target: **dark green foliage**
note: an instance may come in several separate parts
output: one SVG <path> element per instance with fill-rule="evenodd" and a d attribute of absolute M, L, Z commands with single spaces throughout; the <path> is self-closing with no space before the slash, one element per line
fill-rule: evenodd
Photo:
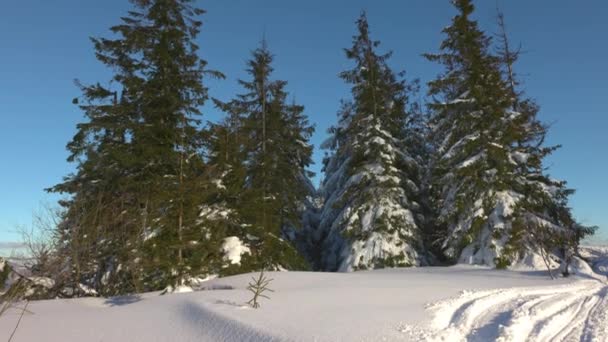
<path fill-rule="evenodd" d="M 548 229 L 552 234 L 542 234 L 545 238 L 561 236 L 560 240 L 569 240 L 577 226 L 574 222 L 567 206 L 567 198 L 573 192 L 565 187 L 565 182 L 551 180 L 543 168 L 543 159 L 558 147 L 544 147 L 544 142 L 547 128 L 537 120 L 538 106 L 516 89 L 518 85 L 513 66 L 519 54 L 510 50 L 502 16 L 498 17 L 503 33 L 500 38 L 501 46 L 498 54 L 491 53 L 492 42 L 471 17 L 475 7 L 470 0 L 456 0 L 454 4 L 459 13 L 454 18 L 451 25 L 443 30 L 446 37 L 438 54 L 428 54 L 427 58 L 443 65 L 446 69 L 436 80 L 429 83 L 429 93 L 436 100 L 429 106 L 433 112 L 431 123 L 433 129 L 430 136 L 435 146 L 431 176 L 431 196 L 435 211 L 435 235 L 444 237 L 438 241 L 447 256 L 454 261 L 490 264 L 502 268 L 508 266 L 526 254 L 544 250 L 552 251 L 536 233 Z"/>
<path fill-rule="evenodd" d="M 241 265 L 244 272 L 262 267 L 300 269 L 306 266 L 301 257 L 286 239 L 285 232 L 301 228 L 304 205 L 315 190 L 308 179 L 313 174 L 306 169 L 311 163 L 312 147 L 308 142 L 314 130 L 303 113 L 304 107 L 288 101 L 285 81 L 276 81 L 271 79 L 273 57 L 263 42 L 261 47 L 255 50 L 247 64 L 247 71 L 251 79 L 238 81 L 246 92 L 226 103 L 217 100 L 215 104 L 229 115 L 223 125 L 212 125 L 213 147 L 209 163 L 221 177 L 223 198 L 219 200 L 237 216 L 241 228 L 230 232 L 242 241 L 246 241 L 252 253 L 247 262 L 250 266 Z"/>
<path fill-rule="evenodd" d="M 114 70 L 112 88 L 100 85 L 81 86 L 83 95 L 79 103 L 88 120 L 78 125 L 78 133 L 67 146 L 71 154 L 69 161 L 77 163 L 77 172 L 50 190 L 71 195 L 70 199 L 63 203 L 67 210 L 61 229 L 61 243 L 72 274 L 71 281 L 88 283 L 106 296 L 152 288 L 182 281 L 189 276 L 206 272 L 201 262 L 208 252 L 199 253 L 206 239 L 196 230 L 199 203 L 203 194 L 202 183 L 203 161 L 201 155 L 203 142 L 199 127 L 200 108 L 208 96 L 202 81 L 205 76 L 222 76 L 206 69 L 206 62 L 198 57 L 195 41 L 202 23 L 196 19 L 204 12 L 192 6 L 192 0 L 151 1 L 133 0 L 134 9 L 117 25 L 110 29 L 117 39 L 92 38 L 98 60 Z M 148 279 L 151 274 L 162 279 L 152 284 Z M 148 239 L 153 231 L 156 237 Z"/>
<path fill-rule="evenodd" d="M 430 107 L 433 111 L 432 123 L 433 129 L 431 136 L 436 146 L 437 152 L 434 158 L 431 187 L 436 209 L 437 227 L 445 237 L 441 241 L 448 256 L 457 260 L 462 249 L 473 244 L 482 244 L 484 248 L 493 248 L 494 243 L 483 241 L 482 232 L 495 205 L 495 193 L 509 189 L 505 182 L 512 172 L 511 166 L 508 162 L 508 136 L 504 135 L 504 117 L 510 105 L 510 97 L 500 73 L 500 60 L 489 53 L 490 41 L 470 17 L 474 9 L 470 0 L 460 0 L 453 2 L 459 13 L 444 31 L 446 38 L 441 45 L 442 53 L 426 55 L 428 59 L 443 64 L 447 70 L 436 80 L 429 83 L 429 94 L 435 97 L 440 96 Z"/>
<path fill-rule="evenodd" d="M 507 269 L 510 265 L 511 267 L 511 262 L 508 257 L 504 256 L 497 257 L 494 259 L 495 267 L 498 269 Z"/>

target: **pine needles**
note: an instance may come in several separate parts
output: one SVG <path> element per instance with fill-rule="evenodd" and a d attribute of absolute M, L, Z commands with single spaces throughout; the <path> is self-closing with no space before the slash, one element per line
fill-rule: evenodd
<path fill-rule="evenodd" d="M 258 300 L 261 297 L 268 299 L 271 298 L 264 294 L 266 292 L 274 292 L 274 290 L 268 288 L 268 286 L 274 279 L 268 278 L 264 275 L 264 270 L 262 269 L 260 273 L 258 278 L 252 277 L 252 282 L 249 283 L 247 289 L 248 290 L 253 293 L 253 298 L 246 303 L 250 305 L 255 309 L 260 307 Z"/>

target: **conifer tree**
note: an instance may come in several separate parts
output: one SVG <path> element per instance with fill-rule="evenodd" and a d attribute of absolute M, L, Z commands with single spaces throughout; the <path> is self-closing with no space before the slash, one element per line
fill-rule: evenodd
<path fill-rule="evenodd" d="M 553 179 L 547 174 L 543 162 L 544 158 L 557 150 L 560 146 L 545 146 L 546 137 L 548 126 L 539 121 L 537 117 L 540 107 L 520 89 L 521 85 L 515 70 L 515 63 L 519 60 L 521 48 L 513 50 L 508 37 L 503 13 L 498 11 L 497 19 L 499 28 L 497 54 L 501 62 L 501 70 L 512 98 L 511 113 L 507 122 L 509 131 L 514 132 L 510 162 L 516 164 L 514 190 L 524 195 L 517 207 L 517 216 L 513 223 L 513 229 L 505 246 L 504 255 L 498 259 L 499 266 L 507 266 L 526 253 L 526 249 L 532 249 L 543 255 L 546 248 L 548 253 L 555 253 L 567 266 L 571 257 L 578 252 L 578 244 L 586 236 L 594 233 L 596 227 L 582 225 L 575 221 L 567 200 L 574 193 L 573 189 L 567 188 L 567 182 Z"/>
<path fill-rule="evenodd" d="M 440 53 L 427 55 L 428 59 L 444 64 L 445 70 L 438 79 L 429 83 L 429 92 L 436 100 L 430 106 L 433 112 L 431 136 L 436 148 L 433 160 L 431 187 L 436 211 L 436 232 L 446 256 L 455 261 L 505 267 L 527 256 L 533 255 L 536 249 L 547 241 L 538 241 L 539 232 L 550 229 L 551 233 L 542 236 L 568 236 L 574 227 L 566 206 L 567 197 L 572 192 L 564 187 L 564 183 L 553 181 L 543 174 L 542 159 L 556 148 L 543 146 L 546 129 L 536 118 L 538 107 L 531 101 L 522 98 L 517 91 L 512 65 L 516 54 L 506 51 L 502 59 L 490 51 L 491 40 L 471 17 L 475 7 L 470 0 L 457 0 L 453 2 L 459 13 L 452 21 L 452 25 L 443 30 L 446 37 L 442 43 Z M 503 62 L 507 63 L 507 74 L 502 73 Z"/>
<path fill-rule="evenodd" d="M 214 252 L 209 261 L 216 274 L 225 275 L 240 272 L 243 261 L 237 263 L 226 256 L 225 243 L 232 238 L 238 238 L 240 242 L 246 240 L 246 229 L 241 217 L 239 208 L 243 206 L 243 193 L 245 181 L 245 161 L 243 149 L 244 134 L 240 129 L 241 121 L 230 112 L 230 116 L 221 123 L 209 123 L 206 151 L 207 155 L 205 182 L 205 193 L 200 212 L 199 225 L 213 245 L 209 249 Z M 217 104 L 221 106 L 220 102 L 216 100 Z"/>
<path fill-rule="evenodd" d="M 243 160 L 245 177 L 237 211 L 246 229 L 239 238 L 243 239 L 252 251 L 252 258 L 249 266 L 242 266 L 251 269 L 267 268 L 274 269 L 280 268 L 295 269 L 306 267 L 302 259 L 287 239 L 286 233 L 302 226 L 303 205 L 314 190 L 308 178 L 313 174 L 307 169 L 311 163 L 312 147 L 308 142 L 314 130 L 303 113 L 304 107 L 288 101 L 288 94 L 285 89 L 287 82 L 271 79 L 273 57 L 263 41 L 261 46 L 254 51 L 247 70 L 251 80 L 239 80 L 240 85 L 245 89 L 245 93 L 226 103 L 217 102 L 219 106 L 238 122 L 239 136 L 237 141 L 241 145 L 239 153 Z"/>
<path fill-rule="evenodd" d="M 419 265 L 426 263 L 421 238 L 418 196 L 420 191 L 421 172 L 419 161 L 413 156 L 412 149 L 407 143 L 414 133 L 409 123 L 412 116 L 408 111 L 408 93 L 410 87 L 386 65 L 391 53 L 381 55 L 376 52 L 379 42 L 371 40 L 366 16 L 363 12 L 357 22 L 358 34 L 353 37 L 353 47 L 345 50 L 347 58 L 354 63 L 354 68 L 341 73 L 340 77 L 351 86 L 352 100 L 344 102 L 340 111 L 338 125 L 330 129 L 331 138 L 323 145 L 333 153 L 324 161 L 325 178 L 321 188 L 324 204 L 320 222 L 320 239 L 324 240 L 320 264 L 327 270 L 349 271 L 362 269 Z"/>
<path fill-rule="evenodd" d="M 74 296 L 83 295 L 80 284 L 84 283 L 96 289 L 102 294 L 110 295 L 123 291 L 129 292 L 138 289 L 138 268 L 131 261 L 137 257 L 130 253 L 132 243 L 137 240 L 137 233 L 139 229 L 138 210 L 128 210 L 134 206 L 134 195 L 129 192 L 128 178 L 132 149 L 126 138 L 132 132 L 133 114 L 127 111 L 128 106 L 124 97 L 118 102 L 116 94 L 98 84 L 91 86 L 81 86 L 83 97 L 73 102 L 85 101 L 81 107 L 90 121 L 78 125 L 78 132 L 67 147 L 71 154 L 67 161 L 77 162 L 77 172 L 66 177 L 62 183 L 50 189 L 52 191 L 71 194 L 71 198 L 59 202 L 66 209 L 62 224 L 57 227 L 58 231 L 59 252 L 65 261 L 67 274 L 62 285 L 72 290 Z"/>
<path fill-rule="evenodd" d="M 199 129 L 201 108 L 208 96 L 202 81 L 205 76 L 222 76 L 206 69 L 206 62 L 198 57 L 195 40 L 202 24 L 197 18 L 205 12 L 192 6 L 192 0 L 131 0 L 134 7 L 120 24 L 110 28 L 116 39 L 93 39 L 98 60 L 115 71 L 111 86 L 83 86 L 84 109 L 88 121 L 78 126 L 79 131 L 67 148 L 72 152 L 69 160 L 79 163 L 77 173 L 67 177 L 65 181 L 50 190 L 71 194 L 71 199 L 65 204 L 68 209 L 63 226 L 66 244 L 85 244 L 85 249 L 68 247 L 73 252 L 81 249 L 86 255 L 80 255 L 95 281 L 93 285 L 107 295 L 180 284 L 189 277 L 204 271 L 201 243 L 205 238 L 196 228 L 201 191 L 203 161 L 200 154 L 203 142 Z M 75 281 L 82 281 L 83 276 L 78 274 Z"/>

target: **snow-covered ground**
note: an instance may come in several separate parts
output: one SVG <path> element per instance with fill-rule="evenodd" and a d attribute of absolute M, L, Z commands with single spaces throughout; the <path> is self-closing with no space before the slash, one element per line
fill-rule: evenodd
<path fill-rule="evenodd" d="M 459 341 L 463 340 L 482 341 L 500 340 L 505 341 L 608 341 L 608 287 L 604 276 L 589 271 L 568 279 L 550 280 L 545 271 L 499 271 L 481 267 L 455 266 L 381 270 L 351 273 L 318 273 L 294 272 L 268 273 L 274 280 L 270 287 L 275 290 L 270 300 L 262 300 L 260 309 L 254 310 L 243 304 L 251 298 L 246 289 L 251 274 L 206 281 L 204 291 L 166 295 L 155 293 L 110 299 L 92 298 L 31 302 L 12 341 L 311 341 Z M 608 271 L 608 248 L 593 248 L 583 252 L 592 259 L 596 271 Z M 0 317 L 0 341 L 7 340 L 19 316 L 19 309 Z"/>

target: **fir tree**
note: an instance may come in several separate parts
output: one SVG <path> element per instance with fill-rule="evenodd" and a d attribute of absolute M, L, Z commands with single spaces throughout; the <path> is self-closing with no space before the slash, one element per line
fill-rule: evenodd
<path fill-rule="evenodd" d="M 431 186 L 437 216 L 436 225 L 441 246 L 448 258 L 460 262 L 485 264 L 505 267 L 527 255 L 541 244 L 532 242 L 537 233 L 549 227 L 553 235 L 567 236 L 573 226 L 566 206 L 566 198 L 571 192 L 560 182 L 553 181 L 543 174 L 542 159 L 556 148 L 543 146 L 546 129 L 536 118 L 538 108 L 532 101 L 523 99 L 516 89 L 517 85 L 512 66 L 517 55 L 508 50 L 500 57 L 491 53 L 491 41 L 471 18 L 474 8 L 470 0 L 458 0 L 453 2 L 459 13 L 444 31 L 446 38 L 441 45 L 441 53 L 426 55 L 431 60 L 445 65 L 445 72 L 436 80 L 429 83 L 429 91 L 436 101 L 430 105 L 433 112 L 431 137 L 437 148 L 433 162 Z M 508 72 L 503 74 L 503 65 Z"/>
<path fill-rule="evenodd" d="M 134 116 L 128 109 L 128 104 L 124 97 L 118 102 L 116 94 L 98 84 L 91 86 L 81 86 L 83 97 L 73 102 L 85 101 L 81 107 L 90 121 L 78 125 L 78 132 L 67 147 L 71 154 L 67 161 L 77 162 L 77 172 L 65 178 L 64 182 L 49 190 L 71 194 L 70 198 L 59 203 L 66 208 L 63 221 L 58 227 L 59 252 L 66 261 L 66 273 L 63 286 L 72 290 L 74 295 L 81 295 L 80 283 L 84 283 L 96 289 L 102 294 L 114 294 L 123 291 L 128 292 L 137 290 L 139 284 L 136 280 L 140 274 L 137 266 L 131 262 L 136 258 L 131 252 L 131 244 L 138 239 L 137 234 L 139 230 L 138 210 L 128 210 L 136 206 L 135 195 L 128 190 L 131 158 L 131 145 L 126 138 L 132 131 Z"/>
<path fill-rule="evenodd" d="M 201 82 L 205 76 L 222 76 L 206 69 L 206 62 L 198 57 L 195 41 L 202 23 L 196 19 L 203 11 L 192 6 L 192 0 L 174 0 L 164 1 L 132 0 L 134 7 L 120 24 L 110 28 L 117 39 L 93 39 L 98 60 L 115 71 L 111 84 L 113 89 L 99 85 L 82 87 L 85 103 L 82 107 L 89 121 L 79 125 L 79 131 L 67 148 L 71 151 L 70 161 L 78 162 L 78 172 L 51 190 L 71 194 L 71 199 L 65 204 L 68 209 L 63 226 L 66 244 L 85 244 L 84 248 L 76 246 L 66 248 L 73 253 L 87 253 L 79 255 L 96 281 L 93 285 L 107 294 L 115 294 L 181 283 L 190 276 L 204 272 L 201 242 L 206 238 L 195 228 L 201 193 L 202 158 L 200 154 L 203 143 L 199 128 L 200 108 L 207 98 L 207 90 Z M 75 281 L 81 281 L 82 276 L 78 274 Z"/>
<path fill-rule="evenodd" d="M 347 58 L 354 63 L 354 68 L 341 73 L 340 77 L 351 86 L 352 100 L 344 102 L 339 114 L 339 124 L 330 129 L 331 137 L 323 146 L 333 152 L 324 162 L 325 178 L 322 185 L 324 204 L 319 227 L 324 244 L 320 262 L 326 270 L 350 271 L 360 269 L 419 265 L 425 263 L 421 236 L 418 198 L 420 191 L 421 172 L 419 161 L 413 155 L 412 147 L 407 143 L 414 133 L 410 124 L 412 116 L 408 111 L 408 86 L 396 76 L 387 64 L 390 54 L 380 55 L 376 52 L 379 42 L 371 40 L 366 16 L 364 12 L 357 22 L 358 35 L 354 36 L 352 48 L 345 50 Z"/>
<path fill-rule="evenodd" d="M 241 122 L 232 115 L 221 123 L 210 123 L 209 125 L 206 151 L 207 155 L 205 184 L 205 197 L 202 203 L 199 222 L 200 227 L 216 246 L 210 249 L 216 252 L 211 260 L 216 274 L 225 275 L 240 272 L 243 262 L 234 266 L 231 260 L 225 257 L 224 243 L 228 239 L 235 237 L 242 241 L 246 241 L 246 231 L 243 225 L 239 209 L 243 204 L 242 194 L 245 182 L 245 161 L 242 142 L 244 137 L 239 128 Z"/>
<path fill-rule="evenodd" d="M 508 37 L 503 13 L 499 11 L 497 17 L 499 29 L 497 55 L 501 62 L 501 69 L 512 99 L 511 112 L 506 122 L 513 139 L 510 162 L 516 166 L 513 189 L 524 196 L 517 206 L 511 234 L 505 246 L 504 255 L 497 259 L 499 264 L 507 266 L 531 250 L 538 251 L 543 257 L 547 253 L 555 253 L 565 265 L 565 273 L 568 273 L 568 264 L 572 256 L 578 252 L 578 245 L 582 238 L 595 232 L 596 227 L 584 226 L 575 221 L 567 200 L 574 193 L 574 189 L 569 189 L 565 181 L 555 180 L 546 174 L 546 168 L 542 165 L 545 158 L 561 146 L 544 146 L 548 126 L 539 121 L 537 117 L 540 107 L 520 89 L 520 83 L 514 67 L 519 58 L 521 47 L 513 50 Z"/>
<path fill-rule="evenodd" d="M 246 92 L 227 103 L 216 103 L 236 122 L 232 134 L 236 134 L 235 128 L 238 127 L 238 139 L 230 142 L 240 144 L 238 153 L 243 159 L 239 163 L 244 166 L 244 183 L 237 210 L 245 228 L 240 237 L 252 250 L 252 262 L 247 268 L 254 269 L 262 267 L 295 269 L 305 267 L 302 259 L 288 241 L 287 233 L 300 228 L 302 224 L 303 205 L 314 190 L 308 178 L 313 174 L 307 170 L 311 163 L 312 147 L 308 142 L 314 130 L 303 113 L 304 107 L 293 103 L 288 103 L 288 94 L 285 90 L 287 82 L 271 79 L 273 57 L 264 41 L 261 46 L 253 52 L 247 71 L 252 79 L 248 81 L 238 81 Z"/>

